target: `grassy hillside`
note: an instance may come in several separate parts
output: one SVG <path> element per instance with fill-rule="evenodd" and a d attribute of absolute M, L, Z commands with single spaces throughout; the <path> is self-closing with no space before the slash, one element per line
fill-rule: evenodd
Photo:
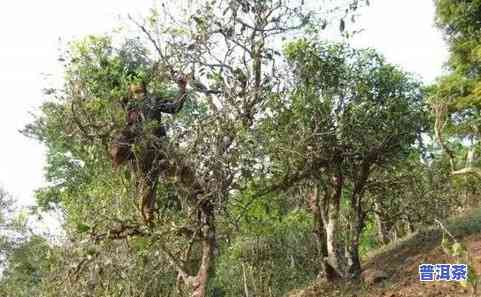
<path fill-rule="evenodd" d="M 392 243 L 378 250 L 373 251 L 364 262 L 364 269 L 372 269 L 381 270 L 387 273 L 388 279 L 376 285 L 358 284 L 347 284 L 337 286 L 318 281 L 305 289 L 292 292 L 288 297 L 337 297 L 341 296 L 372 297 L 377 296 L 400 297 L 423 296 L 427 297 L 442 296 L 473 296 L 472 287 L 464 287 L 455 282 L 437 282 L 423 283 L 419 281 L 418 266 L 422 263 L 454 263 L 457 259 L 444 253 L 441 243 L 443 236 L 442 229 L 435 227 L 431 227 L 413 234 L 401 240 Z M 481 209 L 477 209 L 467 213 L 447 220 L 445 225 L 451 234 L 466 247 L 471 257 L 473 266 L 475 271 L 481 271 Z"/>

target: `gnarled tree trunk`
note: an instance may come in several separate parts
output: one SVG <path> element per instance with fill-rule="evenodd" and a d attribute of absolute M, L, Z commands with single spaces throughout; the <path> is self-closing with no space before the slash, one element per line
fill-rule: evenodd
<path fill-rule="evenodd" d="M 320 259 L 320 271 L 323 276 L 329 281 L 334 281 L 340 277 L 336 271 L 333 268 L 327 261 L 328 255 L 327 240 L 327 236 L 324 221 L 323 214 L 321 208 L 321 203 L 318 189 L 316 186 L 313 191 L 308 194 L 308 204 L 311 211 L 313 215 L 314 223 L 314 233 L 317 239 Z"/>
<path fill-rule="evenodd" d="M 363 217 L 362 210 L 356 207 L 354 221 L 352 222 L 351 235 L 351 243 L 349 256 L 350 256 L 349 262 L 350 262 L 349 272 L 351 277 L 354 279 L 359 279 L 361 272 L 361 266 L 359 253 L 360 241 L 361 234 L 363 227 Z"/>
<path fill-rule="evenodd" d="M 201 223 L 203 224 L 201 232 L 201 245 L 202 253 L 201 262 L 195 276 L 189 275 L 185 270 L 181 269 L 179 272 L 177 288 L 180 289 L 180 283 L 182 282 L 184 286 L 190 293 L 190 297 L 206 297 L 208 281 L 209 281 L 214 259 L 213 256 L 216 242 L 215 237 L 215 232 L 213 208 L 210 202 L 207 201 L 200 206 L 200 213 Z"/>
<path fill-rule="evenodd" d="M 326 242 L 327 250 L 327 264 L 334 270 L 336 278 L 346 278 L 346 267 L 345 258 L 341 255 L 338 244 L 337 238 L 340 207 L 340 202 L 342 195 L 342 190 L 344 182 L 343 176 L 339 175 L 334 178 L 334 190 L 331 195 L 328 191 L 324 202 L 326 206 L 325 223 Z"/>
<path fill-rule="evenodd" d="M 361 277 L 361 265 L 359 253 L 361 234 L 364 227 L 365 214 L 362 205 L 362 199 L 367 181 L 370 173 L 371 163 L 369 159 L 368 159 L 363 162 L 355 179 L 351 199 L 351 208 L 353 212 L 353 221 L 351 224 L 351 233 L 350 256 L 350 265 L 349 269 L 350 277 L 357 280 Z"/>
<path fill-rule="evenodd" d="M 382 212 L 383 212 L 382 207 L 380 202 L 376 201 L 374 204 L 374 216 L 377 232 L 378 242 L 383 245 L 389 243 L 388 233 L 388 229 L 386 220 Z"/>

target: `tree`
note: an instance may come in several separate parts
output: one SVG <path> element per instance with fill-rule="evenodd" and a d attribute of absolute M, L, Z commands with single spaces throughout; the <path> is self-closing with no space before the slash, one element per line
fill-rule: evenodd
<path fill-rule="evenodd" d="M 111 241 L 128 242 L 121 250 L 125 255 L 147 253 L 156 263 L 151 267 L 162 267 L 177 274 L 177 287 L 199 297 L 204 296 L 214 267 L 217 245 L 219 220 L 225 216 L 230 199 L 235 192 L 243 192 L 249 185 L 249 180 L 262 170 L 253 166 L 263 159 L 257 147 L 255 132 L 259 119 L 265 112 L 264 102 L 283 85 L 283 78 L 276 75 L 279 54 L 274 45 L 282 38 L 303 30 L 321 25 L 316 20 L 316 13 L 307 9 L 303 1 L 203 1 L 192 5 L 185 18 L 173 18 L 167 6 L 152 11 L 152 15 L 143 22 L 132 19 L 144 38 L 124 40 L 123 44 L 115 45 L 110 37 L 89 37 L 73 44 L 63 58 L 66 62 L 65 86 L 61 89 L 53 91 L 53 99 L 43 105 L 41 115 L 23 132 L 44 142 L 48 149 L 48 166 L 47 175 L 50 185 L 38 192 L 37 198 L 45 207 L 53 202 L 65 210 L 69 235 L 75 242 L 92 241 L 88 247 L 101 245 L 105 251 L 118 246 Z M 133 83 L 142 83 L 150 93 L 170 98 L 173 73 L 182 73 L 190 77 L 190 99 L 181 114 L 170 120 L 169 140 L 159 145 L 166 156 L 165 171 L 156 193 L 156 213 L 150 226 L 139 222 L 136 207 L 135 176 L 127 169 L 113 173 L 107 154 L 109 144 L 114 135 L 124 124 L 125 113 L 119 101 L 126 97 L 128 86 Z M 88 265 L 93 265 L 92 253 L 79 253 L 78 265 L 65 274 L 71 277 L 106 277 Z M 61 284 L 80 286 L 80 290 L 63 289 L 71 294 L 92 291 L 92 282 L 70 282 Z M 99 292 L 124 294 L 124 290 L 109 286 L 93 288 Z M 156 123 L 145 123 L 145 137 L 138 145 L 142 151 L 143 141 L 156 142 L 147 131 Z M 357 9 L 359 1 L 353 1 L 344 14 Z M 132 247 L 129 243 L 146 241 L 149 248 L 141 244 Z M 140 267 L 133 264 L 129 268 L 131 272 Z"/>
<path fill-rule="evenodd" d="M 13 197 L 6 191 L 2 188 L 0 188 L 0 259 L 6 263 L 8 259 L 17 247 L 20 244 L 30 236 L 30 231 L 27 225 L 27 218 L 24 209 L 19 210 L 15 208 Z M 5 268 L 3 265 L 1 268 Z"/>
<path fill-rule="evenodd" d="M 440 78 L 432 90 L 431 99 L 436 118 L 434 129 L 439 143 L 451 160 L 452 175 L 473 175 L 481 178 L 480 155 L 481 118 L 480 114 L 481 102 L 480 98 L 481 82 L 481 44 L 479 40 L 479 35 L 481 31 L 481 25 L 479 18 L 481 11 L 481 1 L 475 0 L 465 1 L 443 0 L 436 0 L 436 23 L 443 32 L 448 43 L 450 51 L 450 57 L 448 63 L 450 73 Z"/>
<path fill-rule="evenodd" d="M 27 214 L 24 208 L 20 210 L 14 208 L 14 200 L 6 191 L 0 188 L 0 267 L 1 271 L 0 276 L 0 295 L 8 297 L 19 296 L 39 296 L 42 278 L 48 273 L 49 260 L 48 255 L 50 248 L 45 238 L 36 235 L 32 232 L 27 224 Z"/>
<path fill-rule="evenodd" d="M 43 279 L 49 271 L 50 259 L 50 248 L 47 242 L 44 238 L 37 236 L 32 236 L 17 245 L 8 256 L 7 261 L 8 265 L 3 272 L 2 278 L 0 281 L 0 292 L 2 296 L 11 297 L 16 296 L 20 297 L 33 296 L 40 296 L 41 288 L 41 283 Z"/>
<path fill-rule="evenodd" d="M 0 253 L 1 251 L 0 257 L 4 258 L 12 246 L 12 242 L 8 235 L 8 231 L 12 229 L 12 222 L 8 218 L 12 212 L 12 206 L 13 202 L 11 198 L 6 191 L 0 188 L 0 230 L 2 231 L 2 235 L 0 237 Z"/>
<path fill-rule="evenodd" d="M 291 89 L 283 96 L 274 96 L 270 106 L 270 116 L 264 122 L 266 134 L 265 138 L 274 140 L 265 144 L 270 150 L 270 158 L 275 165 L 272 172 L 281 172 L 280 179 L 292 173 L 309 182 L 314 189 L 308 199 L 318 227 L 318 235 L 323 245 L 324 271 L 329 279 L 359 277 L 361 269 L 359 255 L 360 236 L 364 227 L 367 211 L 364 196 L 366 186 L 375 172 L 407 157 L 409 150 L 423 129 L 425 112 L 420 84 L 408 74 L 385 62 L 384 58 L 372 50 L 354 50 L 342 44 L 329 44 L 301 39 L 286 45 L 285 53 L 293 73 Z M 340 209 L 346 205 L 349 210 L 349 225 L 343 230 L 339 229 Z M 344 258 L 340 248 L 343 240 L 347 248 L 348 256 Z"/>
<path fill-rule="evenodd" d="M 437 219 L 451 216 L 461 204 L 460 197 L 462 192 L 456 182 L 450 178 L 450 169 L 448 160 L 444 154 L 433 154 L 431 148 L 428 155 L 423 154 L 418 146 L 410 151 L 409 157 L 399 161 L 391 166 L 374 172 L 366 188 L 366 194 L 368 201 L 368 206 L 371 211 L 371 218 L 376 226 L 378 244 L 385 244 L 404 236 L 432 223 Z"/>

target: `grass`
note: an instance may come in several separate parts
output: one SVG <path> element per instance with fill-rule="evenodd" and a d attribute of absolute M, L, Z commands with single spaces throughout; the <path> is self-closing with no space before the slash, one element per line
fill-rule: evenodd
<path fill-rule="evenodd" d="M 411 249 L 422 246 L 429 250 L 440 244 L 442 237 L 442 230 L 437 226 L 432 226 L 413 233 L 403 238 L 377 249 L 367 253 L 366 259 L 368 263 L 377 257 L 384 257 L 391 254 L 399 253 L 400 250 Z M 447 219 L 449 220 L 443 222 L 449 231 L 457 238 L 462 238 L 477 233 L 481 233 L 481 208 Z"/>

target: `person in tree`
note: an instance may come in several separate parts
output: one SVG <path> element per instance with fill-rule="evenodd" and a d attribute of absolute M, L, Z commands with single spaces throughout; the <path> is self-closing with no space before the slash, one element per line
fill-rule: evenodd
<path fill-rule="evenodd" d="M 143 218 L 146 223 L 151 223 L 155 207 L 155 195 L 156 185 L 162 170 L 161 162 L 166 160 L 165 147 L 162 147 L 162 143 L 165 143 L 166 129 L 161 120 L 162 113 L 175 114 L 181 110 L 186 99 L 186 90 L 187 80 L 183 77 L 178 77 L 176 81 L 179 89 L 179 93 L 173 101 L 167 101 L 155 96 L 147 94 L 146 88 L 144 84 L 134 84 L 129 87 L 129 95 L 126 101 L 124 99 L 123 105 L 127 112 L 126 127 L 117 134 L 113 139 L 110 151 L 113 167 L 117 168 L 127 163 L 131 163 L 136 181 L 136 186 L 139 197 L 139 206 Z M 146 129 L 147 123 L 151 124 L 152 129 Z M 136 144 L 136 150 L 132 149 L 134 144 Z"/>

